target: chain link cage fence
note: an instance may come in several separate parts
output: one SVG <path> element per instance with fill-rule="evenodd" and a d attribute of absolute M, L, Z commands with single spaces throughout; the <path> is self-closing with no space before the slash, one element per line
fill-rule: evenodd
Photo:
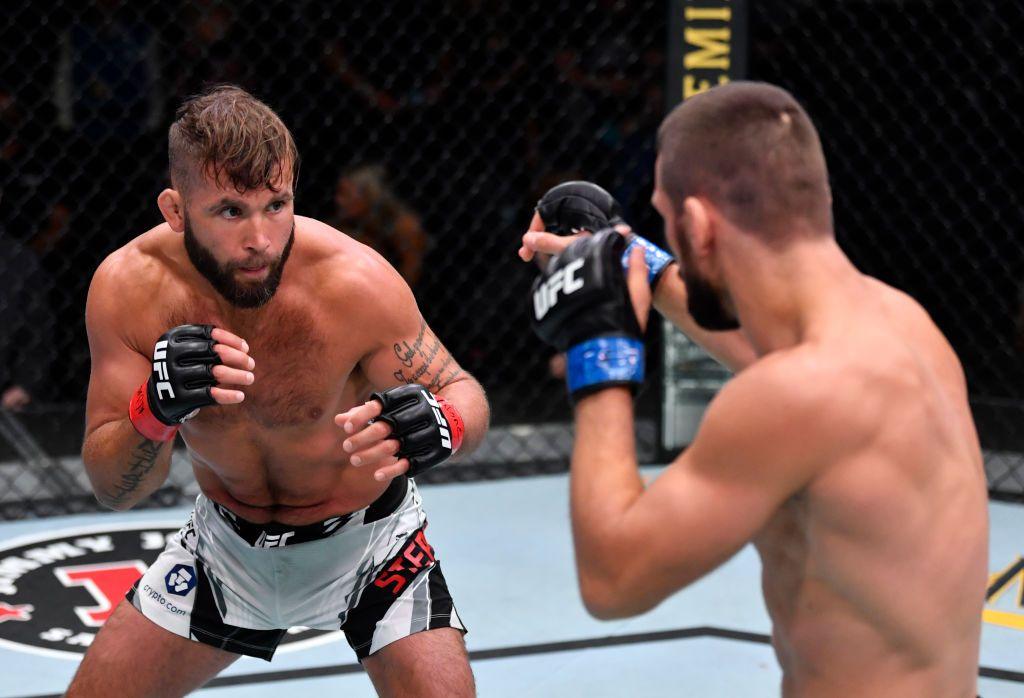
<path fill-rule="evenodd" d="M 661 2 L 505 2 L 474 0 L 352 2 L 224 0 L 173 2 L 95 0 L 91 3 L 20 3 L 0 17 L 0 102 L 3 146 L 0 328 L 0 388 L 25 390 L 32 402 L 0 414 L 0 513 L 7 518 L 92 509 L 95 505 L 79 460 L 89 359 L 82 315 L 91 272 L 108 253 L 161 221 L 154 199 L 166 183 L 166 131 L 181 100 L 213 83 L 238 83 L 274 107 L 294 133 L 302 159 L 296 211 L 325 221 L 381 251 L 412 285 L 424 316 L 462 365 L 485 385 L 492 405 L 494 426 L 486 444 L 470 460 L 427 474 L 434 478 L 470 478 L 564 469 L 572 442 L 564 383 L 529 328 L 528 289 L 535 271 L 515 254 L 541 192 L 561 180 L 586 176 L 609 187 L 638 221 L 655 225 L 646 201 L 651 187 L 653 136 L 664 109 L 665 8 Z M 167 485 L 146 504 L 167 506 L 195 496 L 195 485 L 184 453 L 178 453 Z M 641 447 L 653 458 L 656 387 L 642 400 Z"/>
<path fill-rule="evenodd" d="M 757 0 L 750 3 L 749 28 L 750 52 L 749 77 L 782 83 L 801 99 L 818 126 L 829 163 L 838 240 L 861 269 L 905 291 L 922 303 L 956 349 L 966 371 L 972 408 L 985 453 L 991 492 L 1018 498 L 1024 490 L 1024 201 L 1019 183 L 1024 175 L 1022 95 L 1024 4 L 997 0 L 925 0 L 828 2 Z"/>
<path fill-rule="evenodd" d="M 483 448 L 471 460 L 430 473 L 434 479 L 506 476 L 564 468 L 571 443 L 568 409 L 556 364 L 529 331 L 527 291 L 534 272 L 514 254 L 536 198 L 554 182 L 581 177 L 598 181 L 616 194 L 633 225 L 658 240 L 661 223 L 649 205 L 655 132 L 665 109 L 671 3 L 652 0 L 527 1 L 465 0 L 359 2 L 220 0 L 173 2 L 95 0 L 92 4 L 51 2 L 11 6 L 0 21 L 0 389 L 10 409 L 0 409 L 0 517 L 76 512 L 96 507 L 78 456 L 89 362 L 82 316 L 91 272 L 107 254 L 160 221 L 154 199 L 166 183 L 166 130 L 180 101 L 211 83 L 239 83 L 275 108 L 294 132 L 303 161 L 296 208 L 378 248 L 411 283 L 425 317 L 460 362 L 484 384 L 492 404 L 494 426 Z M 996 0 L 843 1 L 752 0 L 749 4 L 749 76 L 784 84 L 803 101 L 819 126 L 831 167 L 840 240 L 862 269 L 910 292 L 925 304 L 964 359 L 994 491 L 1024 491 L 1022 419 L 1022 265 L 1018 152 L 1022 9 Z M 196 493 L 184 453 L 176 454 L 168 483 L 146 505 L 178 505 Z M 638 434 L 642 461 L 656 457 L 657 389 L 640 394 Z"/>

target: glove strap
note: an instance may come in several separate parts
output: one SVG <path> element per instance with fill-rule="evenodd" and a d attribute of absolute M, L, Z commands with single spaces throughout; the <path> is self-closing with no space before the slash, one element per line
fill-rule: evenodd
<path fill-rule="evenodd" d="M 588 340 L 573 346 L 567 351 L 567 374 L 568 388 L 571 395 L 575 396 L 581 391 L 591 392 L 595 389 L 617 385 L 642 383 L 644 375 L 644 347 L 642 341 L 634 337 L 616 336 L 609 336 Z"/>
<path fill-rule="evenodd" d="M 173 440 L 179 429 L 179 425 L 168 425 L 158 419 L 151 410 L 148 397 L 148 381 L 142 383 L 132 396 L 129 408 L 130 421 L 137 432 L 149 440 L 163 442 Z"/>
<path fill-rule="evenodd" d="M 453 454 L 459 449 L 463 441 L 465 428 L 464 421 L 456 408 L 443 398 L 435 395 L 434 397 L 449 426 L 452 445 L 451 449 Z"/>
<path fill-rule="evenodd" d="M 658 279 L 667 266 L 673 262 L 674 258 L 669 253 L 643 237 L 635 234 L 629 234 L 629 242 L 623 253 L 622 260 L 623 268 L 628 269 L 629 256 L 634 248 L 638 246 L 642 248 L 648 269 L 648 281 L 653 289 Z"/>

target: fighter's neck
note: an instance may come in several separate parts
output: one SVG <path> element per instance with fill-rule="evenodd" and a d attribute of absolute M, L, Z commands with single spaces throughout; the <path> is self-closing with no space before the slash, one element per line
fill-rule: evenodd
<path fill-rule="evenodd" d="M 282 296 L 288 296 L 291 291 L 291 280 L 283 278 L 273 297 L 262 306 L 251 308 L 241 307 L 233 304 L 226 298 L 201 274 L 188 262 L 192 275 L 191 285 L 205 301 L 205 305 L 221 320 L 231 327 L 239 329 L 256 329 L 268 319 L 280 318 L 278 310 L 282 303 Z"/>
<path fill-rule="evenodd" d="M 250 328 L 258 327 L 271 312 L 278 294 L 264 305 L 257 308 L 240 308 L 229 303 L 218 294 L 217 298 L 218 308 L 221 317 L 234 326 Z"/>
<path fill-rule="evenodd" d="M 198 293 L 205 301 L 205 305 L 214 315 L 218 319 L 224 323 L 226 328 L 235 331 L 251 331 L 260 327 L 266 322 L 274 322 L 280 318 L 279 308 L 282 295 L 287 295 L 288 291 L 283 281 L 272 298 L 268 302 L 261 306 L 253 308 L 245 308 L 234 305 L 217 291 L 206 279 L 197 273 L 193 283 Z"/>
<path fill-rule="evenodd" d="M 810 339 L 830 323 L 836 321 L 864 290 L 864 278 L 833 240 L 796 245 L 783 253 L 750 258 L 739 264 L 731 271 L 730 288 L 733 301 L 743 329 L 759 355 L 795 346 Z"/>

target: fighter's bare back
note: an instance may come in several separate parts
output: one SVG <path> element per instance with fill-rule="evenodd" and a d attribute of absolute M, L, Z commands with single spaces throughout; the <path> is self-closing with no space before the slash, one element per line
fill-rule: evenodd
<path fill-rule="evenodd" d="M 746 355 L 723 343 L 736 338 L 698 330 L 696 338 L 739 371 L 710 405 L 693 444 L 645 490 L 636 475 L 616 466 L 632 457 L 628 420 L 612 419 L 628 406 L 628 394 L 599 393 L 578 406 L 574 495 L 593 509 L 582 525 L 603 526 L 598 544 L 575 533 L 583 599 L 594 615 L 612 618 L 642 613 L 726 559 L 749 539 L 763 560 L 763 593 L 773 624 L 773 644 L 782 669 L 785 696 L 973 696 L 977 675 L 980 624 L 987 575 L 987 491 L 979 443 L 970 412 L 964 370 L 950 345 L 916 300 L 857 271 L 830 241 L 799 266 L 809 292 L 806 309 L 792 326 L 783 328 L 782 348 Z M 687 289 L 668 275 L 653 300 L 667 317 L 685 317 Z M 562 252 L 572 241 L 534 228 L 523 237 L 526 254 Z M 778 330 L 779 324 L 761 314 L 750 323 L 761 340 Z M 624 489 L 636 498 L 625 512 L 606 498 Z"/>
<path fill-rule="evenodd" d="M 558 348 L 576 350 L 576 376 L 571 361 L 567 384 L 578 388 L 569 496 L 581 597 L 596 618 L 617 618 L 640 614 L 715 569 L 751 541 L 762 555 L 764 597 L 774 624 L 773 641 L 783 672 L 782 694 L 803 697 L 887 696 L 972 697 L 977 683 L 981 620 L 988 570 L 986 478 L 962 368 L 952 348 L 920 304 L 858 270 L 836 241 L 827 164 L 814 124 L 799 103 L 784 88 L 736 80 L 691 97 L 672 110 L 659 129 L 653 205 L 660 212 L 681 283 L 650 281 L 648 260 L 660 258 L 635 245 L 625 279 L 612 272 L 623 252 L 607 229 L 573 240 L 530 228 L 519 255 L 555 254 L 535 284 L 546 291 L 553 276 L 574 268 L 590 295 L 562 293 L 559 312 L 534 312 L 537 335 Z M 696 340 L 739 371 L 713 398 L 690 445 L 648 486 L 637 472 L 631 395 L 622 385 L 643 379 L 641 333 L 651 302 Z M 603 212 L 606 223 L 616 210 L 594 186 L 574 181 L 575 210 Z M 725 351 L 714 333 L 735 330 L 750 344 L 750 353 Z"/>
<path fill-rule="evenodd" d="M 101 273 L 132 281 L 133 293 L 118 297 L 119 316 L 106 331 L 116 331 L 137 354 L 145 376 L 154 343 L 168 328 L 183 324 L 209 324 L 229 331 L 246 341 L 255 364 L 253 384 L 242 388 L 246 397 L 240 404 L 208 406 L 181 426 L 199 486 L 205 494 L 246 519 L 257 523 L 274 520 L 298 526 L 364 507 L 377 498 L 389 483 L 374 480 L 372 468 L 352 468 L 342 444 L 347 435 L 334 421 L 334 416 L 364 402 L 373 389 L 364 361 L 371 353 L 392 358 L 390 365 L 374 359 L 379 383 L 400 384 L 420 370 L 423 384 L 433 380 L 433 390 L 458 373 L 458 366 L 418 315 L 411 291 L 376 253 L 316 220 L 295 216 L 295 245 L 275 297 L 264 308 L 236 309 L 214 293 L 190 263 L 179 236 L 164 223 L 126 245 L 107 260 Z"/>
<path fill-rule="evenodd" d="M 977 634 L 987 569 L 987 496 L 977 439 L 966 401 L 966 386 L 958 358 L 921 308 L 907 296 L 863 276 L 864 298 L 815 330 L 813 339 L 766 359 L 794 382 L 819 381 L 848 403 L 837 431 L 849 434 L 832 458 L 821 464 L 806 487 L 787 501 L 753 540 L 763 562 L 763 591 L 773 623 L 773 644 L 784 672 L 784 695 L 943 695 L 969 695 L 978 656 Z M 803 425 L 797 424 L 779 439 L 801 440 Z M 914 594 L 894 593 L 913 579 Z M 934 612 L 938 608 L 959 610 L 956 617 Z"/>

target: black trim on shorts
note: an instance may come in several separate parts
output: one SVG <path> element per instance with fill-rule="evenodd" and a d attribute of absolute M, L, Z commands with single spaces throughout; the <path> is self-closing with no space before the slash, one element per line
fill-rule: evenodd
<path fill-rule="evenodd" d="M 363 590 L 356 605 L 338 616 L 344 619 L 340 626 L 360 662 L 370 655 L 370 650 L 378 623 L 383 619 L 393 604 L 421 574 L 427 573 L 428 594 L 431 606 L 431 617 L 423 627 L 417 630 L 409 629 L 409 635 L 436 628 L 451 627 L 453 602 L 438 561 L 433 557 L 433 552 L 423 535 L 424 526 L 409 534 L 408 541 L 394 556 L 381 566 L 380 571 Z M 429 564 L 418 567 L 410 564 L 410 559 L 416 559 L 425 554 L 429 556 Z"/>
<path fill-rule="evenodd" d="M 286 633 L 286 629 L 257 630 L 238 627 L 224 623 L 214 595 L 214 583 L 208 574 L 202 561 L 198 557 L 195 561 L 197 577 L 195 590 L 196 596 L 190 618 L 190 637 L 205 644 L 231 652 L 259 658 L 270 662 L 278 645 Z"/>
<path fill-rule="evenodd" d="M 429 572 L 429 596 L 431 604 L 431 614 L 428 623 L 428 629 L 451 627 L 451 618 L 454 606 L 447 584 L 438 561 Z"/>
<path fill-rule="evenodd" d="M 424 571 L 435 571 L 439 581 L 429 578 L 429 595 L 445 618 L 432 618 L 424 629 L 449 626 L 452 602 L 432 549 L 424 537 L 425 524 L 407 536 L 406 542 L 373 579 L 389 579 L 388 583 L 378 587 L 371 582 L 364 590 L 359 603 L 347 615 L 343 626 L 350 643 L 362 642 L 362 650 L 355 650 L 360 661 L 368 655 L 376 625 L 405 588 Z M 190 550 L 196 575 L 193 606 L 189 619 L 189 639 L 230 652 L 270 661 L 288 629 L 251 629 L 227 624 L 223 618 L 225 605 L 219 582 L 209 574 L 206 563 Z M 306 526 L 290 527 L 275 523 L 258 525 L 244 520 L 211 500 L 216 512 L 252 547 L 274 547 L 330 537 L 360 512 L 351 513 Z M 396 511 L 409 491 L 409 478 L 401 476 L 392 481 L 381 496 L 363 511 L 365 524 L 383 519 Z M 259 534 L 274 532 L 293 532 L 282 544 L 258 545 Z M 138 591 L 140 577 L 126 593 L 126 599 L 141 613 Z M 191 516 L 186 526 L 193 525 Z M 180 543 L 188 551 L 183 539 Z"/>
<path fill-rule="evenodd" d="M 393 479 L 388 487 L 365 511 L 363 523 L 368 524 L 389 516 L 396 511 L 408 492 L 408 478 L 405 474 Z"/>
<path fill-rule="evenodd" d="M 216 513 L 251 547 L 270 548 L 298 544 L 328 538 L 341 530 L 358 512 L 352 512 L 329 518 L 323 521 L 299 526 L 292 526 L 273 521 L 259 524 L 248 521 L 217 502 L 210 500 Z M 408 489 L 408 478 L 404 474 L 394 479 L 380 496 L 365 509 L 363 523 L 367 524 L 384 518 L 394 513 L 406 496 Z"/>
<path fill-rule="evenodd" d="M 195 590 L 196 595 L 190 616 L 189 639 L 224 650 L 270 661 L 287 630 L 254 630 L 231 625 L 224 622 L 213 594 L 218 590 L 207 573 L 204 564 L 197 558 L 194 563 L 197 576 Z M 136 602 L 141 576 L 126 593 L 125 598 L 134 608 L 150 620 L 141 609 L 140 604 Z"/>

